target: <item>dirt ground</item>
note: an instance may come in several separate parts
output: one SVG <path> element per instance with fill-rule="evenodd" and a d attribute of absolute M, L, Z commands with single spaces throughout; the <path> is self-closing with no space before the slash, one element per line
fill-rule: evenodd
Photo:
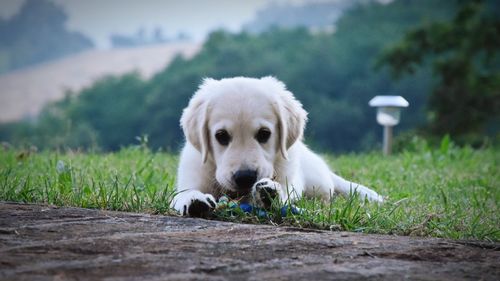
<path fill-rule="evenodd" d="M 44 206 L 0 203 L 0 280 L 238 280 L 403 280 L 500 280 L 500 243 L 437 239 L 309 230 L 296 228 L 238 224 L 198 219 L 103 211 L 73 208 L 59 208 Z"/>

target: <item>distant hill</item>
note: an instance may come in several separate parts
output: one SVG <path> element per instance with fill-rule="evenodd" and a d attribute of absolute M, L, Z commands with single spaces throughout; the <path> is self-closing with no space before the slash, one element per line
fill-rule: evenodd
<path fill-rule="evenodd" d="M 91 50 L 72 56 L 5 74 L 0 76 L 0 122 L 6 122 L 35 117 L 46 103 L 62 98 L 67 90 L 78 92 L 83 88 L 91 86 L 96 80 L 107 75 L 119 75 L 136 70 L 145 78 L 149 78 L 155 73 L 165 68 L 168 63 L 178 54 L 190 58 L 200 50 L 200 44 L 192 43 L 170 43 L 166 44 L 135 48 L 111 50 Z"/>
<path fill-rule="evenodd" d="M 360 1 L 358 0 L 344 0 L 346 1 L 323 2 L 315 2 L 296 4 L 273 3 L 265 7 L 257 12 L 255 19 L 245 24 L 242 28 L 246 31 L 254 33 L 260 33 L 267 30 L 272 27 L 287 28 L 305 27 L 314 30 L 324 30 L 328 31 L 333 30 L 334 25 L 341 16 L 344 11 Z"/>

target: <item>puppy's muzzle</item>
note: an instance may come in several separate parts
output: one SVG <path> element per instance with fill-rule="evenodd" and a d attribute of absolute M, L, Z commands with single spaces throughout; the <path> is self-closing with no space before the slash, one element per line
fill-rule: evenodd
<path fill-rule="evenodd" d="M 257 179 L 257 171 L 255 170 L 238 170 L 233 176 L 233 180 L 240 191 L 241 190 L 248 190 L 253 186 Z"/>

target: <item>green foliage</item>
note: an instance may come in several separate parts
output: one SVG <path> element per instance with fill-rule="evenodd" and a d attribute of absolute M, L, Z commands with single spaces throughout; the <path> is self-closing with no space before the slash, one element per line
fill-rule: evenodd
<path fill-rule="evenodd" d="M 425 119 L 425 105 L 433 77 L 428 69 L 420 69 L 414 77 L 397 81 L 391 80 L 388 71 L 374 71 L 373 66 L 376 58 L 386 45 L 397 41 L 406 30 L 430 19 L 447 18 L 451 6 L 448 1 L 417 1 L 401 0 L 385 5 L 371 2 L 351 9 L 337 22 L 336 33 L 312 33 L 304 28 L 287 30 L 275 28 L 260 34 L 216 32 L 211 34 L 200 52 L 193 58 L 188 60 L 178 57 L 165 69 L 148 81 L 141 81 L 136 74 L 106 78 L 79 93 L 70 93 L 66 99 L 50 106 L 44 111 L 37 122 L 0 126 L 0 139 L 16 144 L 31 143 L 43 148 L 66 147 L 101 148 L 105 150 L 117 150 L 123 145 L 134 143 L 136 136 L 148 135 L 150 147 L 177 150 L 184 140 L 178 124 L 182 110 L 204 77 L 252 76 L 257 77 L 272 75 L 284 81 L 310 113 L 306 139 L 312 147 L 332 151 L 350 151 L 373 148 L 380 138 L 381 130 L 375 119 L 375 112 L 366 105 L 375 94 L 401 94 L 410 101 L 411 107 L 403 113 L 402 123 L 397 128 L 402 131 L 421 125 Z"/>
<path fill-rule="evenodd" d="M 46 61 L 84 50 L 93 47 L 93 43 L 86 37 L 80 33 L 67 31 L 65 26 L 67 17 L 63 10 L 53 3 L 46 0 L 26 0 L 18 14 L 7 20 L 0 19 L 0 73 L 30 65 Z"/>
<path fill-rule="evenodd" d="M 67 104 L 64 108 L 69 120 L 74 120 L 78 126 L 86 125 L 96 132 L 98 138 L 105 136 L 106 142 L 101 142 L 101 147 L 106 150 L 118 150 L 123 141 L 133 142 L 143 126 L 145 112 L 141 112 L 139 107 L 144 101 L 144 95 L 145 83 L 142 81 L 137 73 L 131 73 L 119 78 L 113 77 L 99 81 L 89 89 L 84 89 L 76 99 L 69 95 L 66 100 L 62 102 Z M 88 146 L 83 143 L 80 146 Z"/>
<path fill-rule="evenodd" d="M 395 76 L 400 76 L 405 73 L 413 73 L 429 59 L 433 60 L 433 72 L 439 79 L 433 90 L 429 103 L 430 115 L 429 127 L 434 134 L 441 135 L 448 133 L 455 137 L 473 134 L 479 135 L 486 133 L 490 122 L 498 121 L 500 106 L 500 6 L 493 1 L 462 1 L 452 20 L 427 23 L 409 32 L 402 41 L 387 50 L 381 58 L 380 64 L 388 64 Z M 498 123 L 493 130 L 498 131 Z"/>
<path fill-rule="evenodd" d="M 399 154 L 388 157 L 375 153 L 346 155 L 334 158 L 328 154 L 324 156 L 340 175 L 372 187 L 388 198 L 386 203 L 379 205 L 362 202 L 357 196 L 339 197 L 329 202 L 304 198 L 296 202 L 283 202 L 270 211 L 266 217 L 243 213 L 237 209 L 232 211 L 221 210 L 216 213 L 216 219 L 238 222 L 262 223 L 334 230 L 343 230 L 373 233 L 443 237 L 457 239 L 469 239 L 500 240 L 500 195 L 498 166 L 500 162 L 500 151 L 497 147 L 474 150 L 468 147 L 459 148 L 446 136 L 435 150 L 423 139 L 414 138 L 410 146 Z M 125 211 L 174 214 L 169 206 L 174 194 L 173 188 L 178 157 L 163 153 L 152 153 L 147 147 L 147 138 L 143 137 L 139 145 L 108 154 L 84 154 L 70 151 L 65 153 L 10 150 L 0 150 L 0 200 Z M 281 216 L 281 204 L 293 204 L 302 209 L 302 214 Z"/>

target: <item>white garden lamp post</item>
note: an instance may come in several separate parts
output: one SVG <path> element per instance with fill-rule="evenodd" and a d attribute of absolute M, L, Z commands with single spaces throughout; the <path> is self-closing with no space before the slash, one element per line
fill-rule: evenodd
<path fill-rule="evenodd" d="M 410 106 L 409 105 L 408 101 L 401 96 L 376 96 L 369 101 L 369 105 L 372 107 L 377 107 L 377 121 L 380 125 L 384 126 L 383 143 L 383 151 L 385 155 L 391 154 L 392 138 L 392 127 L 399 123 L 400 117 L 401 108 Z"/>

